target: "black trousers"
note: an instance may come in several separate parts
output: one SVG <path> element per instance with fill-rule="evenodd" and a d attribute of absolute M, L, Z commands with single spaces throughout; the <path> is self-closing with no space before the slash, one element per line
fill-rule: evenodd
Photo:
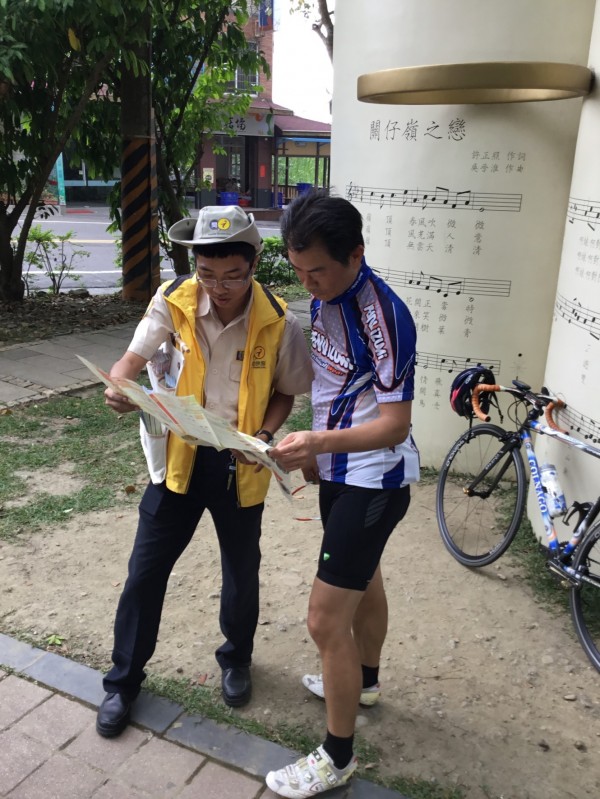
<path fill-rule="evenodd" d="M 259 609 L 259 581 L 261 520 L 264 504 L 245 508 L 238 508 L 235 475 L 230 472 L 231 454 L 227 451 L 218 452 L 212 448 L 198 447 L 189 492 L 184 495 L 173 493 L 164 485 L 148 485 L 139 507 L 139 524 L 128 568 L 128 577 L 118 605 L 114 629 L 113 666 L 104 679 L 104 691 L 120 693 L 132 700 L 138 694 L 145 675 L 144 667 L 155 649 L 168 579 L 177 560 L 190 541 L 204 511 L 209 510 L 215 525 L 221 553 L 222 583 L 219 623 L 226 640 L 216 651 L 216 658 L 222 668 L 250 664 Z"/>

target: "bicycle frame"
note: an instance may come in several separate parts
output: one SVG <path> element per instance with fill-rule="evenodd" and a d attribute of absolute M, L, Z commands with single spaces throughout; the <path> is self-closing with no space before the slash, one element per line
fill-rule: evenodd
<path fill-rule="evenodd" d="M 469 485 L 465 492 L 469 496 L 477 496 L 483 499 L 488 499 L 500 482 L 509 465 L 507 459 L 491 483 L 487 491 L 479 492 L 475 489 L 481 482 L 492 470 L 495 466 L 504 456 L 508 452 L 513 449 L 520 447 L 520 434 L 515 432 L 507 432 L 506 437 L 507 441 L 504 445 L 492 458 Z"/>
<path fill-rule="evenodd" d="M 552 518 L 548 511 L 540 475 L 538 462 L 533 446 L 531 431 L 544 435 L 552 436 L 566 445 L 579 449 L 596 458 L 600 458 L 600 449 L 579 440 L 560 430 L 556 430 L 530 416 L 517 432 L 506 432 L 506 443 L 491 459 L 468 487 L 466 493 L 471 496 L 478 496 L 486 500 L 500 482 L 509 464 L 507 459 L 486 492 L 477 492 L 476 488 L 502 458 L 510 450 L 524 445 L 538 505 L 544 527 L 548 548 L 553 556 L 568 557 L 574 552 L 579 542 L 590 527 L 600 512 L 600 496 L 590 507 L 586 514 L 578 523 L 569 541 L 561 547 Z M 562 563 L 560 568 L 570 574 L 570 568 Z"/>
<path fill-rule="evenodd" d="M 544 387 L 538 395 L 523 381 L 513 380 L 514 389 L 494 383 L 479 383 L 471 391 L 472 411 L 469 429 L 454 442 L 442 466 L 436 494 L 436 512 L 443 543 L 458 562 L 467 567 L 488 566 L 504 554 L 515 539 L 525 512 L 527 484 L 522 448 L 524 447 L 531 477 L 529 485 L 535 495 L 545 533 L 546 567 L 569 592 L 572 619 L 581 645 L 595 668 L 600 672 L 600 630 L 599 626 L 600 574 L 600 495 L 593 501 L 571 500 L 565 512 L 554 516 L 554 508 L 540 476 L 540 468 L 534 448 L 534 433 L 550 436 L 568 446 L 600 459 L 600 447 L 573 437 L 558 427 L 553 417 L 553 411 L 565 408 L 565 403 L 550 394 Z M 492 392 L 505 392 L 515 399 L 506 412 L 511 425 L 504 426 L 504 417 L 499 405 L 500 425 L 491 423 L 487 402 L 481 408 L 480 395 L 487 401 Z M 569 541 L 559 541 L 553 517 L 561 518 L 566 527 L 573 518 Z M 486 424 L 472 426 L 474 416 Z"/>
<path fill-rule="evenodd" d="M 579 440 L 560 430 L 556 430 L 542 423 L 535 419 L 529 418 L 519 432 L 520 438 L 525 447 L 529 467 L 549 549 L 552 555 L 566 557 L 572 554 L 585 533 L 590 527 L 600 511 L 600 496 L 591 506 L 585 515 L 576 526 L 570 539 L 562 548 L 560 546 L 554 523 L 548 511 L 539 471 L 538 461 L 534 451 L 532 439 L 530 431 L 553 437 L 567 445 L 579 449 L 596 458 L 600 458 L 600 449 Z M 571 570 L 563 564 L 562 568 L 570 575 Z M 576 575 L 573 569 L 572 577 Z"/>

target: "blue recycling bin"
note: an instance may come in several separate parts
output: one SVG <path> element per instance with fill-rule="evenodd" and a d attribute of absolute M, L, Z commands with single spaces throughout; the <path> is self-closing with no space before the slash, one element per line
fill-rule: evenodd
<path fill-rule="evenodd" d="M 220 205 L 237 205 L 239 202 L 239 194 L 236 192 L 220 192 Z"/>
<path fill-rule="evenodd" d="M 296 187 L 299 195 L 302 195 L 307 193 L 313 188 L 313 184 L 311 183 L 307 183 L 301 182 L 296 184 Z"/>

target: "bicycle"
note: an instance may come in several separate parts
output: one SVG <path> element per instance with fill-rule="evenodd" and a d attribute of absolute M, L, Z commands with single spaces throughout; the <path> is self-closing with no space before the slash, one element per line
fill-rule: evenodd
<path fill-rule="evenodd" d="M 525 447 L 529 469 L 546 535 L 547 568 L 569 589 L 571 616 L 579 640 L 592 665 L 600 672 L 600 521 L 596 521 L 600 511 L 600 496 L 593 502 L 573 502 L 561 515 L 566 526 L 574 515 L 578 517 L 570 541 L 560 543 L 555 530 L 532 441 L 531 432 L 549 436 L 600 459 L 600 449 L 570 436 L 555 423 L 552 412 L 567 406 L 543 387 L 540 393 L 532 392 L 530 385 L 514 379 L 511 387 L 488 383 L 475 384 L 471 394 L 472 413 L 484 423 L 473 425 L 473 414 L 461 413 L 470 417 L 469 429 L 458 438 L 445 458 L 439 476 L 436 499 L 437 520 L 444 544 L 457 561 L 468 567 L 481 567 L 494 562 L 507 550 L 517 534 L 525 508 L 527 480 L 521 449 Z M 515 399 L 505 413 L 516 427 L 512 430 L 490 423 L 489 408 L 490 398 L 494 397 L 502 426 L 505 422 L 495 395 L 499 392 L 507 393 Z M 486 401 L 485 413 L 480 407 L 483 397 Z M 543 415 L 546 423 L 539 421 Z"/>

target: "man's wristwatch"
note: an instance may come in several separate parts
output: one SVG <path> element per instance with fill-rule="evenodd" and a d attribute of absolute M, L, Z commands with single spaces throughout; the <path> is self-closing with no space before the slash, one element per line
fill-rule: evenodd
<path fill-rule="evenodd" d="M 272 445 L 274 440 L 274 435 L 269 431 L 267 429 L 261 428 L 254 435 L 254 437 L 265 436 L 266 438 L 266 442 L 268 445 Z"/>

